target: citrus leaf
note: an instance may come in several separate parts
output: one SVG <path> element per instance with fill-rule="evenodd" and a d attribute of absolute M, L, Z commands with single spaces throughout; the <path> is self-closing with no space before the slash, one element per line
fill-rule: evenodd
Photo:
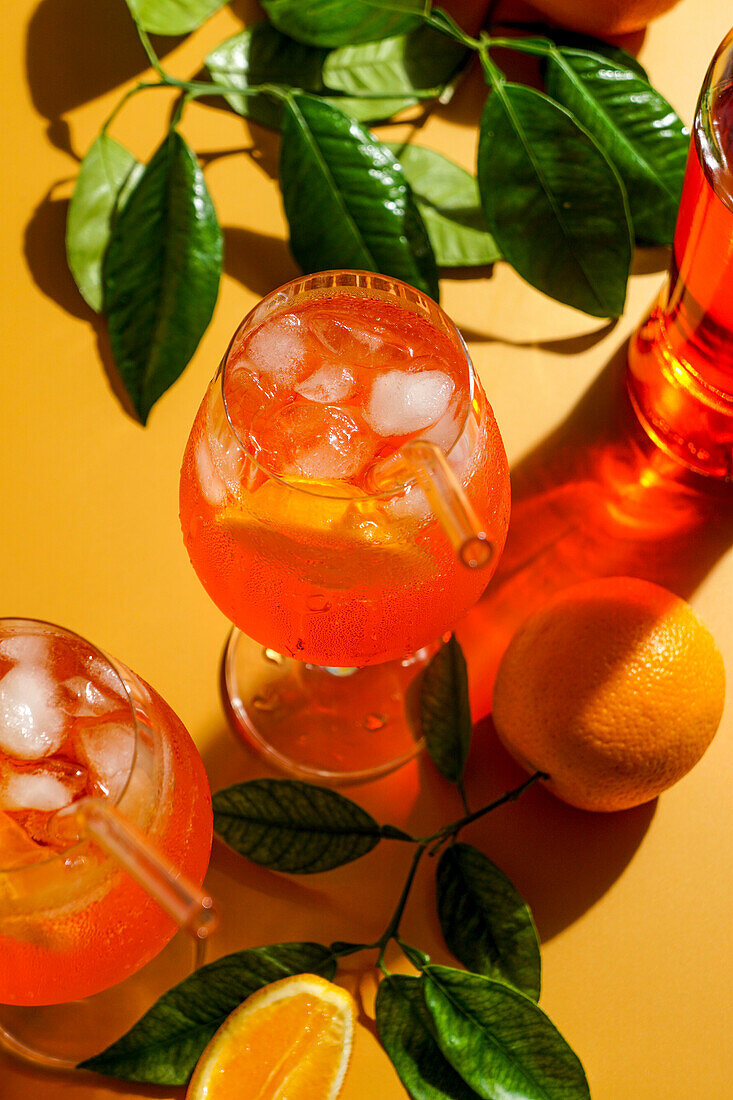
<path fill-rule="evenodd" d="M 428 148 L 411 144 L 386 143 L 401 163 L 428 232 L 438 267 L 480 266 L 494 263 L 502 257 L 488 229 L 481 205 L 477 181 L 471 174 L 442 155 Z"/>
<path fill-rule="evenodd" d="M 571 111 L 578 121 L 592 134 L 616 167 L 626 188 L 636 237 L 648 243 L 670 244 L 673 237 L 689 143 L 689 131 L 667 101 L 637 72 L 601 56 L 575 48 L 561 47 L 548 56 L 545 73 L 545 86 L 549 95 Z"/>
<path fill-rule="evenodd" d="M 131 1081 L 171 1086 L 184 1085 L 209 1041 L 230 1013 L 252 993 L 267 984 L 293 974 L 315 972 L 328 979 L 334 978 L 336 964 L 329 949 L 317 943 L 294 942 L 247 949 L 230 954 L 200 968 L 169 990 L 119 1039 L 102 1052 L 80 1063 L 80 1068 Z"/>
<path fill-rule="evenodd" d="M 149 33 L 165 35 L 179 35 L 186 34 L 198 27 L 216 11 L 223 6 L 226 0 L 126 0 L 133 16 L 143 29 Z"/>
<path fill-rule="evenodd" d="M 92 144 L 82 162 L 69 207 L 66 230 L 66 247 L 67 261 L 77 286 L 85 300 L 96 312 L 100 312 L 103 304 L 102 267 L 110 235 L 112 218 L 121 210 L 143 171 L 143 167 L 132 154 L 103 132 Z"/>
<path fill-rule="evenodd" d="M 415 1100 L 476 1100 L 477 1095 L 444 1058 L 434 1037 L 432 1019 L 425 1005 L 420 978 L 394 974 L 383 979 L 379 986 L 375 1008 L 379 1039 L 409 1094 Z"/>
<path fill-rule="evenodd" d="M 444 850 L 439 862 L 437 872 L 437 906 L 442 931 L 448 948 L 467 969 L 510 984 L 535 1001 L 539 1000 L 541 963 L 539 941 L 529 907 L 509 879 L 479 849 L 464 843 L 457 843 Z"/>
<path fill-rule="evenodd" d="M 581 1063 L 550 1020 L 534 1002 L 506 984 L 478 975 L 432 964 L 424 972 L 424 997 L 434 1025 L 437 1042 L 443 1054 L 465 1081 L 485 1100 L 505 1100 L 509 1096 L 524 1100 L 591 1100 L 588 1085 Z"/>
<path fill-rule="evenodd" d="M 312 45 L 335 47 L 382 39 L 408 31 L 419 24 L 421 12 L 425 10 L 425 0 L 314 0 L 262 0 L 262 5 L 269 19 L 279 30 L 297 40 Z"/>
<path fill-rule="evenodd" d="M 108 320 L 112 350 L 122 381 L 143 424 L 154 403 L 180 375 L 195 351 L 211 317 L 216 300 L 222 264 L 222 236 L 198 161 L 181 136 L 174 129 L 165 137 L 114 223 L 103 267 L 104 296 L 103 307 Z"/>
<path fill-rule="evenodd" d="M 282 34 L 268 22 L 260 22 L 221 43 L 207 57 L 205 63 L 212 78 L 242 90 L 264 83 L 296 88 L 319 93 L 323 87 L 321 72 L 328 51 L 297 42 Z M 255 96 L 239 94 L 235 91 L 223 97 L 234 111 L 272 129 L 280 129 L 282 110 L 281 104 L 264 94 Z"/>
<path fill-rule="evenodd" d="M 260 779 L 237 784 L 216 793 L 213 798 L 215 832 L 231 847 L 254 862 L 274 870 L 293 873 L 313 873 L 332 869 L 359 858 L 376 846 L 383 834 L 377 822 L 357 804 L 335 791 L 296 780 Z"/>
<path fill-rule="evenodd" d="M 426 26 L 422 26 L 408 34 L 359 45 L 350 45 L 331 51 L 326 58 L 323 67 L 323 82 L 326 87 L 353 96 L 359 96 L 365 93 L 390 95 L 396 92 L 408 94 L 417 90 L 423 93 L 432 92 L 437 96 L 466 59 L 467 50 L 453 39 Z"/>
<path fill-rule="evenodd" d="M 481 116 L 478 161 L 478 180 L 486 221 L 504 257 L 526 281 L 546 294 L 594 316 L 616 317 L 623 311 L 632 252 L 630 220 L 624 189 L 616 170 L 595 142 L 565 109 L 534 88 L 497 81 Z"/>
<path fill-rule="evenodd" d="M 643 79 L 648 81 L 648 75 L 645 69 L 635 56 L 621 47 L 586 34 L 555 26 L 539 25 L 533 29 L 538 33 L 550 40 L 558 47 L 568 47 L 588 53 L 599 55 L 612 63 L 614 67 L 630 69 Z"/>
<path fill-rule="evenodd" d="M 420 709 L 421 725 L 428 753 L 442 775 L 456 784 L 461 780 L 471 743 L 472 725 L 469 702 L 466 662 L 458 641 L 452 636 L 431 659 L 423 675 L 420 692 Z"/>
<path fill-rule="evenodd" d="M 280 173 L 283 202 L 290 229 L 291 250 L 304 271 L 350 268 L 376 271 L 399 278 L 438 299 L 437 269 L 428 236 L 398 161 L 370 132 L 336 108 L 314 97 L 295 93 L 288 99 L 283 120 Z"/>

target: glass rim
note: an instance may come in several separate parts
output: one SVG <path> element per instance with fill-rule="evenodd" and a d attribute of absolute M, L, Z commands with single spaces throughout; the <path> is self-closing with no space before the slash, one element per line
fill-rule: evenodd
<path fill-rule="evenodd" d="M 429 314 L 434 312 L 444 324 L 446 335 L 455 340 L 460 347 L 466 365 L 468 378 L 468 393 L 463 414 L 459 422 L 455 438 L 443 453 L 449 457 L 461 439 L 469 419 L 476 391 L 476 372 L 465 342 L 456 325 L 440 305 L 423 292 L 395 277 L 357 269 L 333 269 L 299 276 L 274 289 L 255 304 L 238 325 L 227 347 L 216 374 L 227 422 L 232 433 L 247 457 L 264 476 L 292 491 L 321 499 L 343 500 L 387 500 L 419 484 L 417 477 L 412 477 L 389 488 L 377 491 L 360 490 L 356 493 L 347 494 L 327 492 L 308 487 L 308 478 L 302 484 L 276 473 L 262 463 L 239 433 L 231 417 L 226 393 L 227 371 L 231 351 L 239 337 L 260 311 L 264 314 L 253 329 L 280 310 L 276 308 L 266 313 L 267 306 L 281 296 L 284 309 L 287 305 L 286 297 L 300 286 L 302 295 L 309 294 L 312 300 L 327 296 L 329 288 L 339 287 L 339 296 L 370 296 L 376 300 L 393 301 L 392 290 L 397 289 L 403 301 L 412 300 L 424 307 L 425 313 L 421 314 L 413 309 L 409 310 L 433 323 Z M 346 277 L 343 283 L 337 281 L 339 277 Z"/>
<path fill-rule="evenodd" d="M 0 621 L 0 634 L 10 625 L 15 624 L 34 627 L 44 628 L 75 642 L 81 643 L 91 655 L 100 659 L 113 671 L 120 683 L 122 697 L 128 706 L 134 738 L 132 760 L 122 788 L 114 800 L 104 798 L 116 807 L 122 801 L 130 785 L 137 761 L 141 732 L 134 704 L 129 690 L 117 661 L 104 651 L 73 630 L 46 620 L 21 616 L 1 616 Z M 19 866 L 4 867 L 0 859 L 0 874 L 6 876 L 32 872 L 37 868 L 68 859 L 91 842 L 86 838 L 81 838 L 60 852 L 55 851 L 47 857 Z"/>

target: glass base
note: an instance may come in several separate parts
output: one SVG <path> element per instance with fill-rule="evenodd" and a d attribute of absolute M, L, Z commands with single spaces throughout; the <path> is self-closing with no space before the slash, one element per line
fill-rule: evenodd
<path fill-rule="evenodd" d="M 424 747 L 419 719 L 419 688 L 423 670 L 440 643 L 425 648 L 409 658 L 358 669 L 324 668 L 299 662 L 266 648 L 235 629 L 228 640 L 224 655 L 224 679 L 225 699 L 236 734 L 275 766 L 293 776 L 325 784 L 360 783 L 391 772 L 411 760 Z"/>
<path fill-rule="evenodd" d="M 103 1050 L 127 1031 L 151 1006 L 161 994 L 185 978 L 204 962 L 205 943 L 194 940 L 186 931 L 179 931 L 166 947 L 142 969 L 114 987 L 84 999 L 56 1005 L 32 1006 L 0 1005 L 0 1048 L 25 1061 L 52 1070 L 74 1070 L 78 1063 Z"/>

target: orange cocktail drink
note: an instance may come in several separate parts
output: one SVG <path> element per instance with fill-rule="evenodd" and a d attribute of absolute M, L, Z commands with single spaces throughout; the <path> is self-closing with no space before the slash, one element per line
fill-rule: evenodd
<path fill-rule="evenodd" d="M 176 933 L 177 925 L 149 895 L 92 842 L 69 839 L 57 827 L 57 815 L 83 798 L 108 799 L 169 861 L 196 883 L 201 883 L 209 860 L 212 826 L 210 794 L 202 762 L 185 728 L 159 695 L 127 669 L 67 630 L 31 620 L 0 619 L 0 957 L 0 1005 L 53 1005 L 87 997 L 119 983 L 154 957 Z"/>
<path fill-rule="evenodd" d="M 239 657 L 230 646 L 224 665 L 230 701 L 245 738 L 264 725 L 268 733 L 256 743 L 279 741 L 271 759 L 297 772 L 327 779 L 337 774 L 361 778 L 387 768 L 379 753 L 396 761 L 412 754 L 418 738 L 405 715 L 406 674 L 394 678 L 394 669 L 410 667 L 413 680 L 428 652 L 478 598 L 489 579 L 505 539 L 510 504 L 506 456 L 493 414 L 455 326 L 433 301 L 398 280 L 361 272 L 328 272 L 299 279 L 266 297 L 241 323 L 198 412 L 183 459 L 180 494 L 182 532 L 192 564 L 211 598 L 250 641 L 238 639 Z M 346 687 L 343 676 L 359 668 Z"/>

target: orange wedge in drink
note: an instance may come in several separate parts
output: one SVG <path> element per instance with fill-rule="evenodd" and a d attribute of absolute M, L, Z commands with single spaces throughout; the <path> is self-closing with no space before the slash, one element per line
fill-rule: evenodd
<path fill-rule="evenodd" d="M 234 1010 L 214 1036 L 199 1060 L 187 1091 L 187 1100 L 230 1100 L 236 1096 L 250 1100 L 334 1100 L 340 1091 L 350 1060 L 356 1012 L 354 1001 L 346 991 L 316 975 L 302 974 L 285 978 L 261 988 Z"/>

